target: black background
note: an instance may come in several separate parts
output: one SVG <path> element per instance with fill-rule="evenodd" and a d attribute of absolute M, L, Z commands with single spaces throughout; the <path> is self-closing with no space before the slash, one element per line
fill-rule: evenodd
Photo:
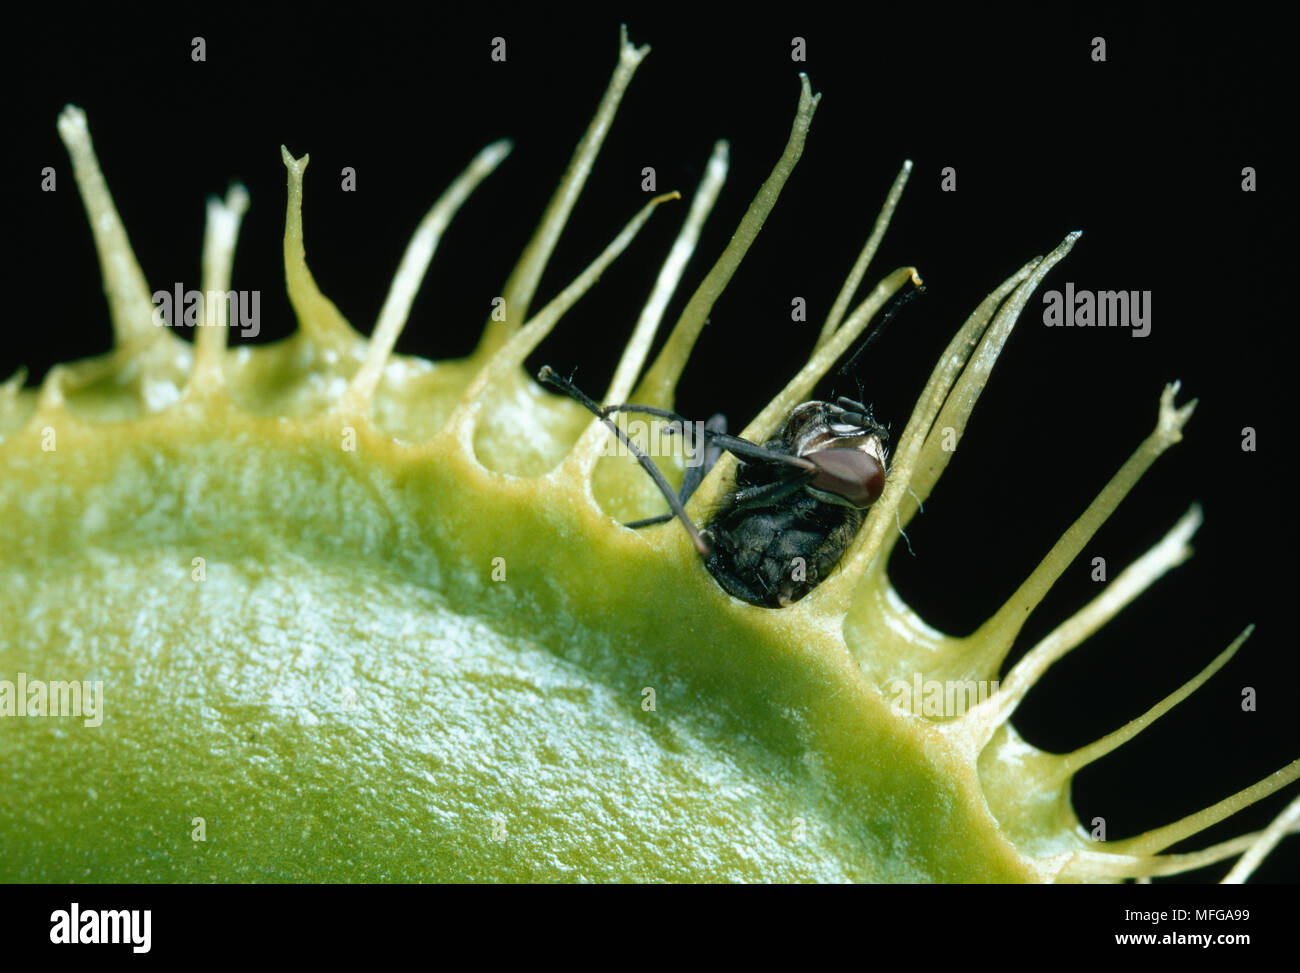
<path fill-rule="evenodd" d="M 677 406 L 693 417 L 723 409 L 740 428 L 802 363 L 903 159 L 917 167 L 869 280 L 899 265 L 916 264 L 928 291 L 900 313 L 857 370 L 878 417 L 902 430 L 913 400 L 950 335 L 991 288 L 1077 227 L 1085 236 L 1043 287 L 1152 290 L 1153 332 L 1045 329 L 1036 297 L 1009 343 L 947 475 L 909 531 L 915 558 L 901 550 L 890 570 L 903 595 L 940 629 L 966 634 L 1008 596 L 1153 426 L 1161 386 L 1176 377 L 1201 403 L 1183 442 L 1158 462 L 1031 618 L 1009 662 L 1097 592 L 1088 562 L 1104 555 L 1112 576 L 1162 536 L 1193 500 L 1206 509 L 1193 557 L 1055 668 L 1022 706 L 1014 722 L 1031 743 L 1060 752 L 1110 732 L 1192 676 L 1251 621 L 1259 630 L 1224 672 L 1134 742 L 1080 774 L 1074 792 L 1080 818 L 1106 817 L 1109 838 L 1126 837 L 1197 811 L 1300 756 L 1293 554 L 1297 539 L 1290 475 L 1294 378 L 1294 79 L 1283 71 L 1282 25 L 1176 13 L 987 10 L 960 16 L 938 7 L 834 17 L 796 7 L 780 15 L 611 5 L 594 16 L 476 6 L 473 12 L 351 12 L 340 21 L 298 6 L 299 18 L 222 6 L 220 13 L 31 16 L 12 23 L 9 98 L 7 314 L 0 379 L 25 363 L 35 385 L 53 362 L 106 351 L 111 338 L 94 249 L 54 120 L 68 101 L 85 107 L 102 167 L 151 286 L 198 281 L 205 197 L 239 178 L 253 197 L 236 256 L 233 287 L 262 290 L 263 342 L 291 332 L 281 255 L 286 180 L 278 146 L 310 155 L 304 215 L 308 261 L 323 290 L 360 331 L 369 333 L 410 232 L 428 207 L 482 145 L 510 136 L 516 149 L 457 216 L 432 266 L 397 350 L 436 358 L 466 354 L 601 96 L 616 58 L 619 21 L 653 51 L 641 66 L 534 304 L 538 308 L 590 261 L 643 203 L 641 168 L 655 166 L 660 188 L 693 192 L 715 138 L 731 141 L 730 178 L 666 321 L 674 321 L 784 147 L 804 69 L 822 96 L 803 157 L 757 243 L 715 309 L 681 385 Z M 688 204 L 668 204 L 529 362 L 571 369 L 588 389 L 603 388 Z M 1192 850 L 1268 824 L 1295 787 L 1174 849 Z M 1256 873 L 1258 882 L 1300 878 L 1300 840 L 1291 839 Z M 791 297 L 807 298 L 810 322 L 789 322 Z M 340 193 L 338 171 L 356 167 L 359 192 Z M 58 169 L 59 192 L 40 193 L 40 169 Z M 939 192 L 941 167 L 956 167 L 958 192 Z M 808 62 L 790 62 L 791 37 L 807 38 Z M 1257 689 L 1259 712 L 1241 713 L 1241 687 Z M 1259 191 L 1241 192 L 1241 168 L 1257 168 Z M 190 61 L 191 37 L 207 39 L 207 63 Z M 1240 450 L 1242 427 L 1258 430 L 1258 452 Z M 508 42 L 505 64 L 489 60 L 492 36 Z M 1107 39 L 1107 63 L 1089 59 L 1095 35 Z M 1226 864 L 1180 880 L 1216 881 Z"/>

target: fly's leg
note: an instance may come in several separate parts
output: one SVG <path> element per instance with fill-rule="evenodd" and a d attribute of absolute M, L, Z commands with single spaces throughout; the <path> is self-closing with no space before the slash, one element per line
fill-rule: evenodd
<path fill-rule="evenodd" d="M 711 434 L 725 434 L 727 425 L 725 415 L 718 413 L 705 422 L 703 438 L 695 445 L 694 459 L 702 450 L 700 462 L 687 466 L 677 497 L 683 505 L 689 500 L 704 478 L 721 456 L 722 448 L 711 441 Z M 673 519 L 674 513 L 670 513 L 627 523 L 623 525 L 634 529 L 667 522 Z M 633 406 L 619 407 L 628 411 L 639 411 Z"/>
<path fill-rule="evenodd" d="M 569 380 L 562 377 L 549 366 L 543 366 L 538 375 L 539 381 L 566 394 L 585 407 L 604 423 L 636 458 L 638 462 L 656 484 L 667 500 L 675 515 L 682 521 L 698 553 L 706 559 L 713 551 L 701 536 L 698 529 L 686 513 L 683 504 L 654 462 L 625 434 L 623 430 L 608 418 L 608 414 L 594 401 Z M 661 414 L 666 410 L 655 410 Z"/>

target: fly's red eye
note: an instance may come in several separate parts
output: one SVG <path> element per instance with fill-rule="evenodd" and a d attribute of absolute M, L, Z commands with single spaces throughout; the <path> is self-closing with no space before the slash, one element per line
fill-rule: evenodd
<path fill-rule="evenodd" d="M 809 484 L 812 488 L 841 497 L 858 508 L 868 507 L 877 500 L 883 491 L 885 483 L 885 473 L 883 467 L 875 458 L 859 449 L 849 448 L 832 448 L 808 453 L 804 457 L 817 465 L 820 469 Z"/>

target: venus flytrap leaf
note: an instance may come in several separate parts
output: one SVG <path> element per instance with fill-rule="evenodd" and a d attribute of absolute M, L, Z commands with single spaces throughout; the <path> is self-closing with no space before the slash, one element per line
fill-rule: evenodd
<path fill-rule="evenodd" d="M 309 160 L 308 154 L 296 160 L 282 144 L 281 155 L 288 174 L 288 198 L 284 240 L 285 277 L 290 300 L 298 319 L 300 331 L 305 338 L 318 345 L 341 354 L 360 356 L 362 339 L 328 298 L 320 290 L 306 264 L 302 217 L 303 179 Z"/>
<path fill-rule="evenodd" d="M 725 182 L 728 164 L 728 144 L 720 139 L 715 145 L 684 222 L 661 268 L 653 289 L 639 316 L 631 338 L 625 346 L 605 397 L 608 402 L 625 401 L 643 367 L 668 302 L 678 285 L 697 244 L 700 232 Z M 565 461 L 577 464 L 580 475 L 602 477 L 596 468 L 606 430 L 599 424 L 591 422 Z M 617 486 L 623 495 L 616 499 L 605 496 L 605 505 L 626 503 L 627 478 L 620 477 Z M 647 499 L 658 494 L 648 488 L 641 499 Z M 617 421 L 625 423 L 626 417 L 619 417 Z"/>
<path fill-rule="evenodd" d="M 509 399 L 508 388 L 519 386 L 523 362 L 579 298 L 596 283 L 602 273 L 626 248 L 661 203 L 680 198 L 680 193 L 674 191 L 653 198 L 634 216 L 620 233 L 587 268 L 509 339 L 488 361 L 461 395 L 457 408 L 447 422 L 448 435 L 457 436 L 471 428 L 489 395 Z M 480 461 L 502 472 L 542 472 L 559 459 L 549 453 L 530 454 L 518 444 L 505 451 L 492 451 L 499 440 L 477 438 L 476 450 L 482 443 L 486 451 L 479 453 Z"/>
<path fill-rule="evenodd" d="M 225 200 L 211 196 L 208 201 L 202 256 L 202 290 L 205 295 L 229 292 L 234 255 L 240 224 L 249 204 L 248 191 L 241 185 L 234 185 L 229 189 Z M 224 384 L 222 361 L 227 344 L 228 307 L 226 301 L 204 302 L 206 318 L 203 327 L 196 332 L 194 352 L 194 366 L 187 392 L 191 394 L 204 394 Z"/>
<path fill-rule="evenodd" d="M 682 227 L 662 266 L 653 290 L 639 317 L 632 336 L 624 350 L 605 397 L 609 401 L 622 401 L 630 394 L 637 375 L 641 371 L 668 302 L 675 291 L 695 250 L 702 229 L 720 193 L 727 175 L 729 148 L 725 141 L 719 140 L 715 145 Z"/>
<path fill-rule="evenodd" d="M 723 253 L 715 263 L 684 309 L 659 355 L 645 375 L 633 396 L 634 401 L 671 409 L 677 382 L 712 308 L 743 260 L 777 201 L 781 191 L 801 157 L 808 130 L 821 95 L 813 96 L 807 75 L 800 74 L 801 92 L 794 122 L 785 148 L 774 169 L 755 196 Z"/>
<path fill-rule="evenodd" d="M 0 385 L 0 445 L 15 430 L 21 429 L 28 424 L 33 414 L 37 412 L 38 403 L 34 396 L 22 392 L 27 376 L 27 369 L 21 366 L 10 378 Z"/>
<path fill-rule="evenodd" d="M 506 139 L 483 148 L 470 165 L 434 205 L 418 227 L 404 254 L 367 347 L 366 356 L 337 407 L 340 412 L 357 414 L 368 406 L 378 384 L 384 367 L 407 320 L 418 289 L 443 233 L 457 211 L 482 180 L 492 173 L 509 152 L 512 146 Z"/>
<path fill-rule="evenodd" d="M 864 572 L 895 528 L 901 531 L 900 512 L 909 491 L 913 474 L 942 409 L 955 394 L 966 410 L 972 409 L 983 387 L 983 380 L 1029 298 L 1049 270 L 1069 253 L 1081 233 L 1077 231 L 1068 235 L 1056 249 L 1033 265 L 1026 276 L 1016 285 L 988 325 L 980 309 L 967 323 L 953 340 L 929 379 L 900 438 L 891 473 L 891 481 L 880 501 L 873 509 L 864 530 L 849 555 L 846 573 Z M 934 482 L 919 484 L 923 493 L 910 501 L 918 505 Z M 931 465 L 934 480 L 942 473 L 943 465 Z M 962 386 L 961 377 L 975 376 L 975 380 Z M 973 357 L 977 363 L 973 373 L 968 370 Z M 992 355 L 979 356 L 987 347 L 992 349 Z"/>
<path fill-rule="evenodd" d="M 828 342 L 839 326 L 882 240 L 900 200 L 913 166 L 911 160 L 906 160 L 895 180 L 878 215 L 872 231 L 834 303 L 820 333 L 817 344 L 818 348 Z"/>
<path fill-rule="evenodd" d="M 949 428 L 958 442 L 987 376 L 987 372 L 1005 342 L 1005 334 L 992 347 L 993 356 L 976 355 L 976 366 L 963 370 L 924 442 L 905 495 L 900 498 L 897 514 L 900 530 L 910 522 L 925 501 L 955 453 L 954 449 L 944 448 Z M 963 345 L 983 345 L 991 321 L 1008 295 L 1023 284 L 1041 263 L 1043 258 L 1035 258 L 983 300 L 947 348 L 956 357 Z M 877 564 L 883 565 L 897 541 L 898 535 L 885 531 Z M 1014 325 L 1016 318 L 1007 317 L 1008 330 Z"/>
<path fill-rule="evenodd" d="M 1086 606 L 1061 624 L 1035 646 L 1010 672 L 995 695 L 968 712 L 959 722 L 960 732 L 953 735 L 954 740 L 963 739 L 970 752 L 975 755 L 986 746 L 997 727 L 1006 722 L 1030 689 L 1050 667 L 1094 633 L 1161 576 L 1191 556 L 1190 538 L 1200 523 L 1200 511 L 1194 508 L 1180 520 L 1164 539 L 1122 572 Z M 994 654 L 1000 664 L 1003 654 L 995 652 L 1000 643 L 993 643 Z M 983 673 L 976 669 L 971 675 L 978 676 Z"/>
<path fill-rule="evenodd" d="M 969 638 L 973 653 L 981 656 L 974 671 L 982 673 L 996 672 L 1025 620 L 1065 569 L 1157 458 L 1168 448 L 1181 440 L 1181 431 L 1196 407 L 1196 399 L 1176 409 L 1173 404 L 1180 385 L 1175 382 L 1166 386 L 1161 395 L 1156 429 L 1149 435 L 1075 522 L 1068 528 L 1031 575 L 996 614 Z M 991 653 L 985 646 L 995 647 Z"/>
<path fill-rule="evenodd" d="M 1208 807 L 1170 824 L 1131 838 L 1114 842 L 1114 848 L 1117 854 L 1141 854 L 1152 855 L 1200 832 L 1225 819 L 1237 811 L 1282 789 L 1300 778 L 1300 759 L 1296 759 L 1265 778 Z"/>
<path fill-rule="evenodd" d="M 1250 636 L 1254 629 L 1253 625 L 1249 627 L 1199 673 L 1149 710 L 1112 733 L 1092 743 L 1063 756 L 1059 763 L 1058 776 L 1062 783 L 1068 777 L 1132 739 L 1166 713 L 1190 696 L 1229 661 Z M 1199 509 L 1187 516 L 1195 516 L 1199 522 Z"/>
<path fill-rule="evenodd" d="M 1300 798 L 1297 798 L 1262 832 L 1255 836 L 1246 852 L 1223 880 L 1223 884 L 1242 884 L 1262 862 L 1271 850 L 1288 834 L 1300 833 Z"/>
<path fill-rule="evenodd" d="M 1176 384 L 1162 395 L 1157 428 L 1000 612 L 966 640 L 934 631 L 891 588 L 887 564 L 898 534 L 946 468 L 945 427 L 961 436 L 1018 314 L 1078 234 L 1013 275 L 982 302 L 940 357 L 899 440 L 884 492 L 835 573 L 790 608 L 763 609 L 723 594 L 677 524 L 637 533 L 611 519 L 625 498 L 645 498 L 645 474 L 625 457 L 597 463 L 602 426 L 572 402 L 544 392 L 521 368 L 527 356 L 611 264 L 667 195 L 652 199 L 572 283 L 526 321 L 537 285 L 644 49 L 630 46 L 624 30 L 611 87 L 505 290 L 508 309 L 466 361 L 432 364 L 393 353 L 438 238 L 458 205 L 505 154 L 501 142 L 484 150 L 419 224 L 369 340 L 357 334 L 317 286 L 305 262 L 301 209 L 305 160 L 289 155 L 284 274 L 300 330 L 282 343 L 230 349 L 214 318 L 192 347 L 149 321 L 149 293 L 94 156 L 83 114 L 69 107 L 59 119 L 94 233 L 114 325 L 115 349 L 100 358 L 52 368 L 38 393 L 22 389 L 22 372 L 0 387 L 0 552 L 0 678 L 17 671 L 92 672 L 106 681 L 106 717 L 99 736 L 65 732 L 50 721 L 17 721 L 0 734 L 1 878 L 24 881 L 399 880 L 1106 881 L 1177 873 L 1243 854 L 1234 882 L 1298 824 L 1295 802 L 1267 829 L 1183 855 L 1160 852 L 1300 777 L 1300 761 L 1188 818 L 1125 841 L 1092 841 L 1069 802 L 1072 776 L 1164 714 L 1228 663 L 1247 631 L 1187 684 L 1122 728 L 1067 755 L 1048 754 L 1023 741 L 1009 720 L 1040 675 L 1188 555 L 1198 509 L 1026 655 L 999 687 L 956 712 L 929 712 L 910 688 L 934 679 L 995 679 L 1024 618 L 1160 452 L 1178 441 L 1193 404 L 1175 407 Z M 816 101 L 806 79 L 786 150 L 633 397 L 669 403 L 698 332 L 797 162 Z M 910 266 L 885 277 L 841 324 L 907 180 L 905 164 L 807 362 L 746 432 L 766 435 L 858 339 L 888 297 L 917 279 Z M 608 390 L 615 400 L 629 394 L 724 176 L 726 147 L 720 142 Z M 203 287 L 226 290 L 245 193 L 209 205 Z M 201 807 L 216 839 L 196 855 L 187 821 Z M 691 507 L 718 496 L 735 465 L 719 463 Z M 85 767 L 112 782 L 87 793 Z"/>
<path fill-rule="evenodd" d="M 1075 852 L 1062 869 L 1063 877 L 1079 880 L 1142 876 L 1169 875 L 1202 867 L 1254 848 L 1272 848 L 1285 832 L 1297 833 L 1296 821 L 1288 817 L 1290 807 L 1273 823 L 1280 828 L 1242 836 L 1198 852 L 1174 855 L 1160 855 L 1156 853 L 1215 824 L 1244 807 L 1277 791 L 1300 778 L 1300 759 L 1251 786 L 1202 811 L 1167 826 L 1127 840 L 1109 843 L 1113 850 L 1102 852 Z M 1244 857 L 1230 873 L 1223 882 L 1234 884 L 1244 881 L 1260 862 Z"/>
<path fill-rule="evenodd" d="M 94 236 L 114 331 L 115 345 L 132 346 L 157 340 L 164 333 L 152 326 L 153 305 L 144 275 L 137 261 L 93 149 L 85 114 L 80 108 L 68 105 L 58 118 L 58 130 L 72 160 L 76 180 Z"/>
<path fill-rule="evenodd" d="M 1147 878 L 1174 875 L 1206 867 L 1239 855 L 1258 844 L 1266 832 L 1258 832 L 1241 836 L 1194 853 L 1141 856 L 1090 851 L 1072 852 L 1062 870 L 1062 875 L 1079 880 L 1099 881 L 1132 877 Z"/>
<path fill-rule="evenodd" d="M 506 312 L 505 321 L 489 320 L 474 356 L 481 362 L 496 352 L 515 331 L 522 327 L 544 270 L 590 173 L 595 160 L 611 128 L 620 103 L 639 64 L 650 51 L 649 45 L 635 47 L 628 42 L 626 24 L 620 27 L 619 62 L 593 118 L 575 151 L 555 193 L 549 203 L 538 226 L 503 289 Z"/>

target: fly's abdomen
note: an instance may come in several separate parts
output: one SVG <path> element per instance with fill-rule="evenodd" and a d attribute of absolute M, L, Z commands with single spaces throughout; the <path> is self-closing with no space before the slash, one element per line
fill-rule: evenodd
<path fill-rule="evenodd" d="M 753 604 L 776 608 L 800 599 L 827 577 L 840 560 L 861 523 L 862 513 L 852 508 L 816 503 L 807 506 L 800 504 L 795 509 L 749 510 L 738 516 L 723 516 L 709 526 L 715 554 L 708 561 L 709 570 L 727 592 Z"/>

